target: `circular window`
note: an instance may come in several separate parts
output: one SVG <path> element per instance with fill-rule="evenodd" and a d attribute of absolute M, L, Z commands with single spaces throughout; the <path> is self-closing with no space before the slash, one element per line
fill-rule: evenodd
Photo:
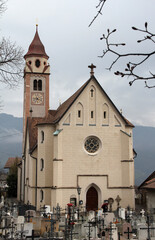
<path fill-rule="evenodd" d="M 92 137 L 87 138 L 87 140 L 85 142 L 84 146 L 86 151 L 90 153 L 95 153 L 99 150 L 100 144 L 100 142 L 98 138 L 92 136 Z"/>
<path fill-rule="evenodd" d="M 38 58 L 35 62 L 36 67 L 39 68 L 40 66 L 40 60 Z"/>

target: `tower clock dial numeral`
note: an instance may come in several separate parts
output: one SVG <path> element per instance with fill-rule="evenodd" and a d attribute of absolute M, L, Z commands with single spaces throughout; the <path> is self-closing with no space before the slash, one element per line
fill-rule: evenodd
<path fill-rule="evenodd" d="M 32 94 L 32 103 L 34 104 L 38 104 L 36 105 L 42 104 L 44 99 L 43 94 L 39 93 L 36 93 Z"/>

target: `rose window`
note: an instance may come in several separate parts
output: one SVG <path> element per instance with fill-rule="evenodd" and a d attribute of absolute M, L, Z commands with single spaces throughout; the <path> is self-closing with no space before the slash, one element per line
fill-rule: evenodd
<path fill-rule="evenodd" d="M 85 142 L 85 145 L 84 145 L 87 152 L 92 153 L 94 153 L 98 151 L 99 147 L 99 140 L 98 139 L 94 137 L 92 137 L 88 138 Z"/>

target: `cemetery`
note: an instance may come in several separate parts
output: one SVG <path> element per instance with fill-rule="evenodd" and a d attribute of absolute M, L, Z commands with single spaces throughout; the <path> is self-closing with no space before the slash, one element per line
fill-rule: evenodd
<path fill-rule="evenodd" d="M 51 210 L 48 204 L 36 211 L 34 206 L 28 205 L 24 205 L 20 203 L 10 202 L 2 196 L 0 206 L 0 239 L 55 239 L 74 240 L 78 239 L 85 240 L 95 240 L 99 239 L 106 240 L 106 239 L 113 240 L 129 239 L 146 240 L 155 240 L 155 215 L 153 211 L 145 212 L 143 208 L 140 212 L 136 212 L 128 206 L 127 208 L 121 208 L 121 204 L 119 202 L 117 210 L 112 211 L 112 204 L 110 203 L 103 204 L 102 208 L 95 211 L 87 211 L 84 205 L 75 206 L 69 202 L 63 210 L 59 204 Z"/>
<path fill-rule="evenodd" d="M 25 61 L 24 74 L 24 96 L 23 127 L 23 154 L 19 161 L 16 161 L 15 167 L 17 179 L 17 200 L 10 200 L 1 193 L 0 208 L 0 240 L 7 239 L 29 239 L 82 240 L 124 240 L 128 239 L 147 240 L 155 240 L 155 217 L 154 192 L 155 172 L 148 177 L 140 187 L 147 200 L 147 207 L 143 209 L 142 206 L 135 209 L 134 161 L 137 154 L 133 146 L 133 131 L 134 125 L 122 115 L 122 111 L 118 109 L 99 83 L 94 74 L 95 64 L 89 65 L 90 75 L 87 81 L 83 80 L 83 85 L 56 109 L 49 109 L 50 91 L 50 66 L 48 61 L 49 57 L 46 53 L 45 48 L 39 36 L 37 23 L 34 37 L 24 57 Z"/>

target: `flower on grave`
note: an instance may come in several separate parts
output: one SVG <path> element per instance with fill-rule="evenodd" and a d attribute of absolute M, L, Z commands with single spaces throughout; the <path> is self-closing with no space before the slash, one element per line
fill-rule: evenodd
<path fill-rule="evenodd" d="M 74 222 L 70 222 L 70 225 L 74 225 L 76 223 Z"/>
<path fill-rule="evenodd" d="M 67 207 L 72 207 L 74 205 L 71 203 L 66 204 L 69 206 Z"/>

